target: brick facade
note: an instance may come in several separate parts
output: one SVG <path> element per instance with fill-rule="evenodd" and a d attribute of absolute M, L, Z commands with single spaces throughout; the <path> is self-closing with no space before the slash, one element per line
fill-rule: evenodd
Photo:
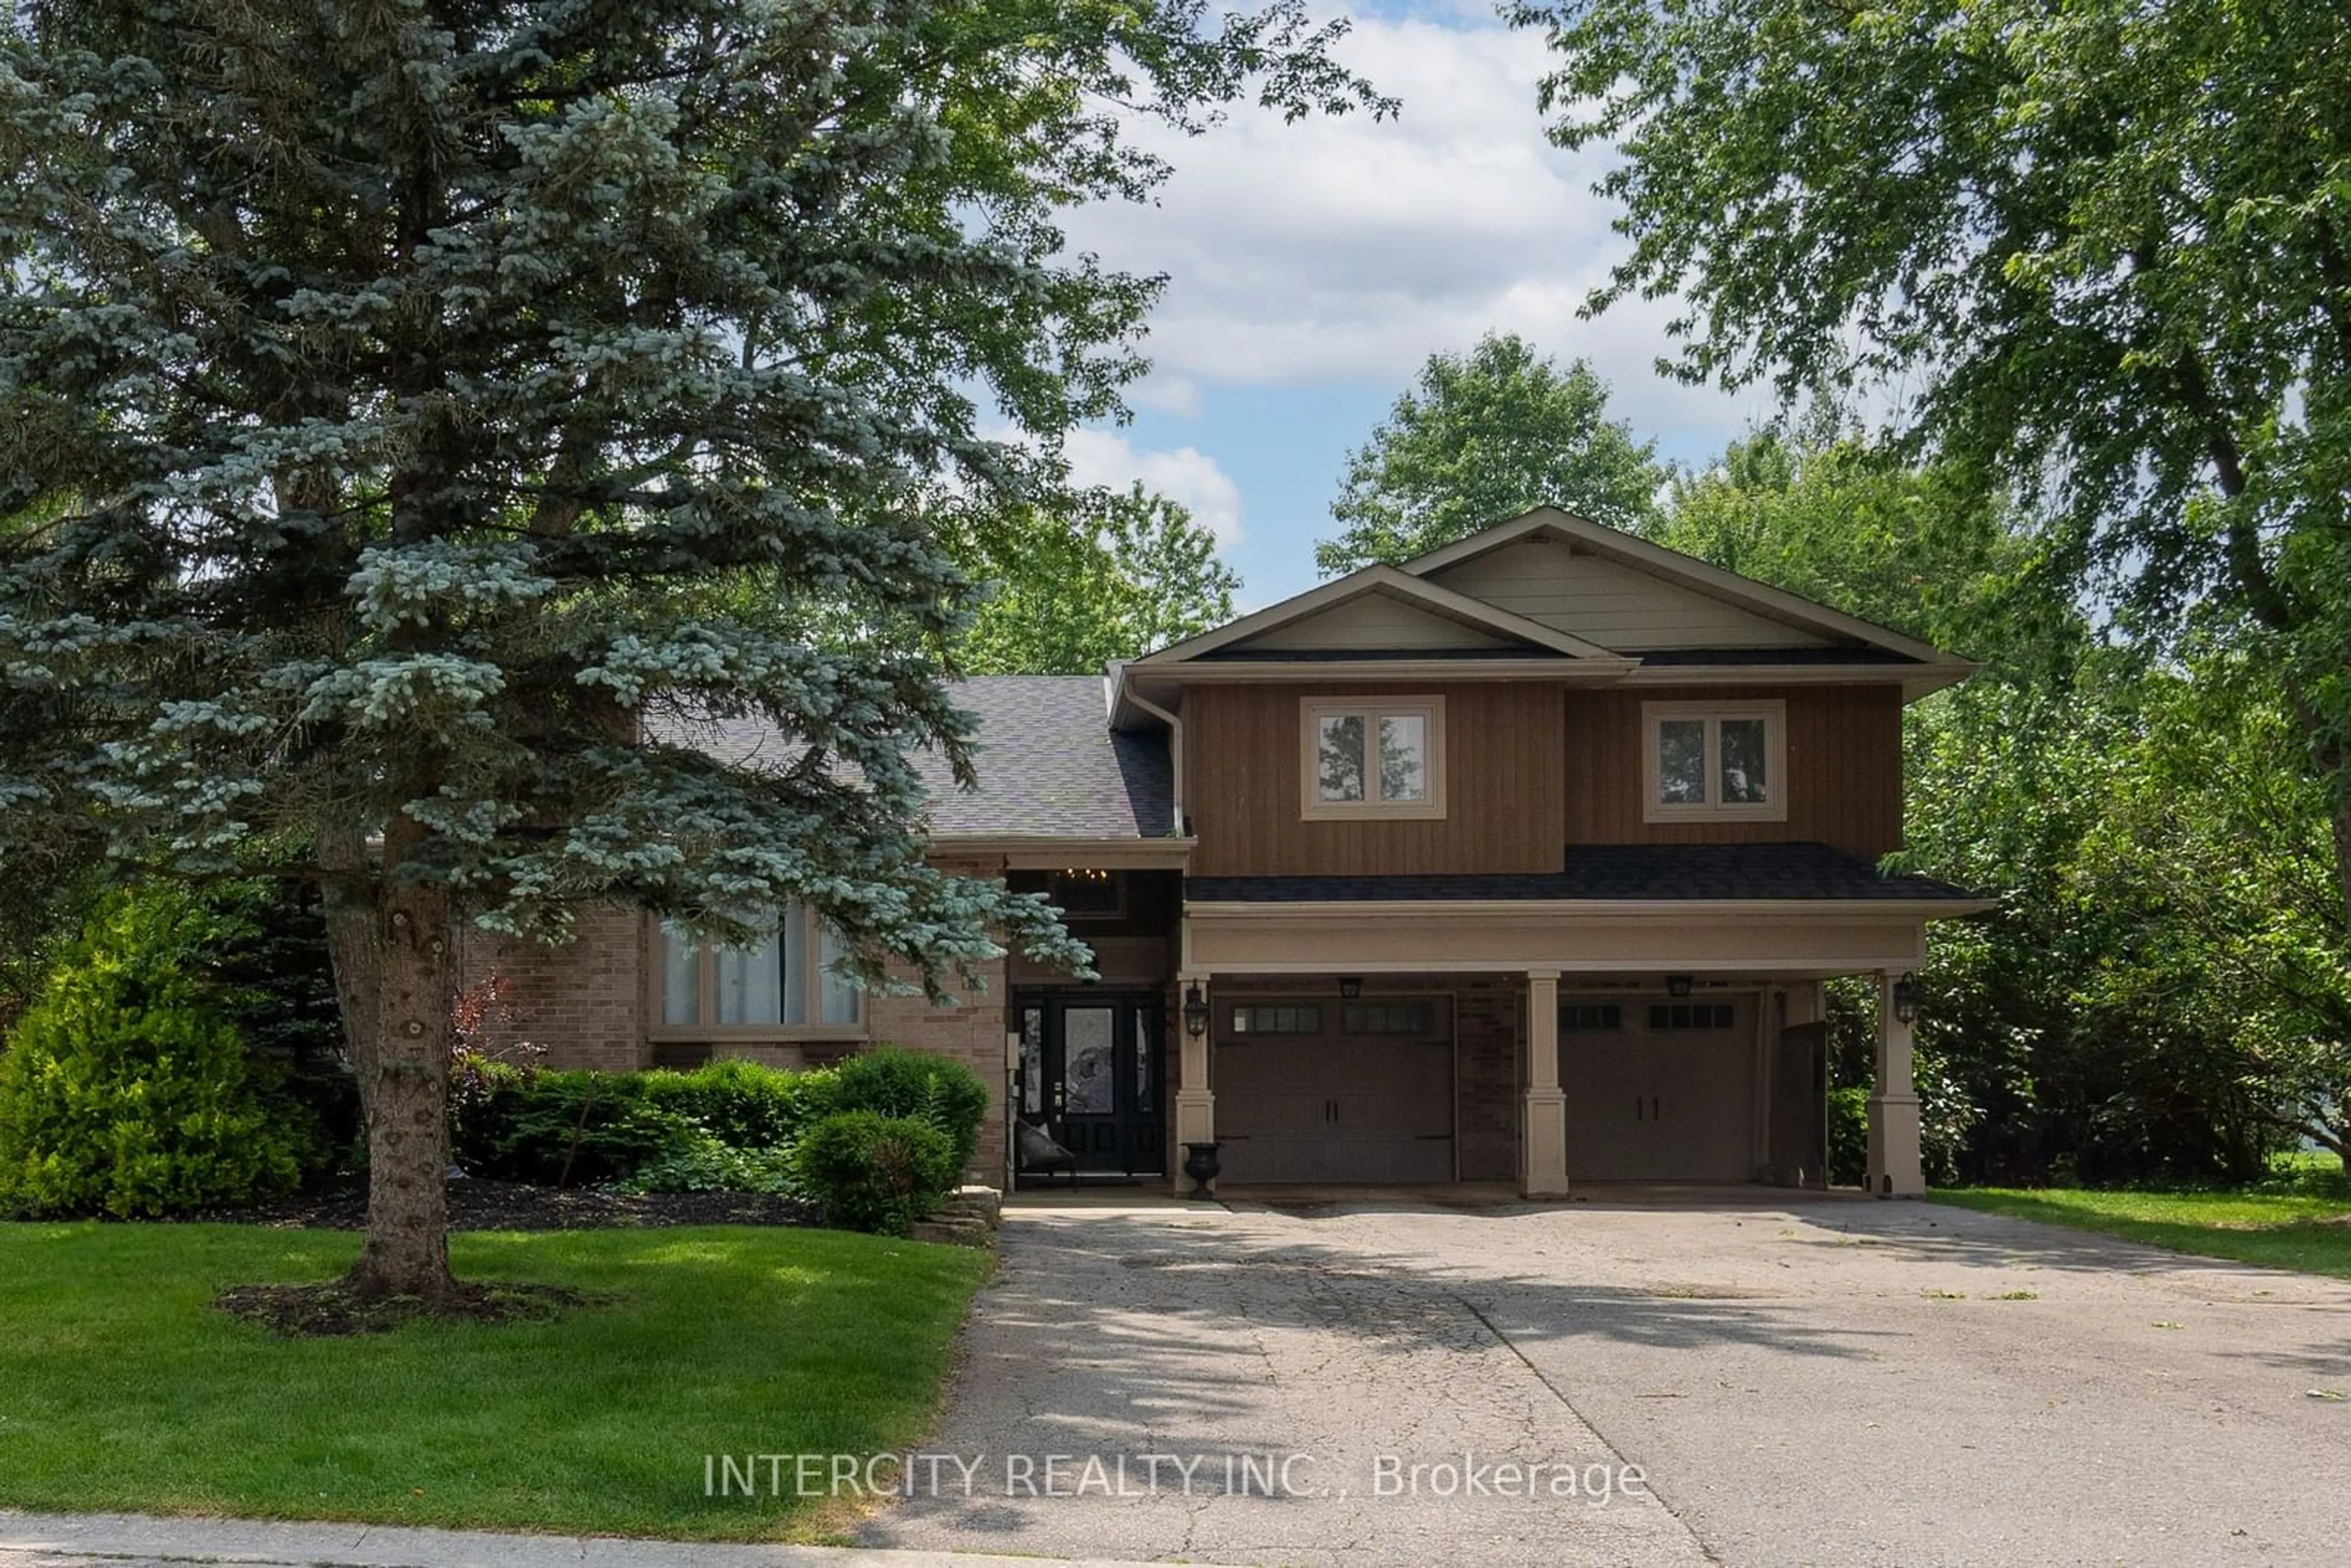
<path fill-rule="evenodd" d="M 643 1018 L 646 981 L 642 917 L 631 909 L 595 910 L 580 916 L 572 942 L 561 946 L 517 941 L 471 928 L 462 928 L 455 941 L 462 986 L 469 989 L 486 982 L 494 974 L 508 983 L 508 1017 L 486 1030 L 493 1051 L 523 1040 L 547 1048 L 547 1066 L 624 1071 L 651 1064 Z"/>
<path fill-rule="evenodd" d="M 1458 1178 L 1464 1181 L 1516 1181 L 1517 1176 L 1524 979 L 1499 976 L 1463 981 L 1455 990 L 1457 1159 Z"/>
<path fill-rule="evenodd" d="M 978 1075 L 989 1092 L 989 1113 L 983 1125 L 973 1178 L 991 1186 L 1004 1186 L 1006 1163 L 1007 1020 L 1004 966 L 1001 960 L 981 971 L 987 988 L 955 987 L 956 1005 L 936 1007 L 920 996 L 872 996 L 867 998 L 871 1041 L 962 1061 Z"/>
<path fill-rule="evenodd" d="M 641 916 L 616 909 L 583 916 L 574 941 L 561 948 L 517 943 L 472 930 L 458 938 L 461 970 L 469 987 L 497 974 L 509 984 L 510 1019 L 490 1031 L 493 1047 L 524 1040 L 545 1046 L 549 1067 L 626 1071 L 655 1065 L 657 1053 L 645 1036 L 648 957 Z M 1457 1169 L 1464 1181 L 1515 1180 L 1525 984 L 1519 977 L 1498 975 L 1450 980 L 1441 988 L 1454 998 Z M 954 1006 L 935 1007 L 921 996 L 873 996 L 867 998 L 869 1040 L 959 1059 L 981 1077 L 991 1102 L 974 1176 L 995 1186 L 1006 1179 L 1008 975 L 1001 960 L 983 972 L 987 988 L 961 988 Z M 838 1041 L 721 1041 L 709 1047 L 712 1058 L 748 1060 L 788 1070 L 820 1064 L 859 1047 Z M 1173 1146 L 1174 1053 L 1180 1030 L 1181 999 L 1171 984 L 1166 998 L 1161 1103 L 1168 1117 L 1170 1174 L 1182 1156 Z M 1268 977 L 1220 985 L 1220 992 L 1296 992 L 1300 982 Z M 1367 988 L 1426 995 L 1437 988 L 1392 980 Z"/>

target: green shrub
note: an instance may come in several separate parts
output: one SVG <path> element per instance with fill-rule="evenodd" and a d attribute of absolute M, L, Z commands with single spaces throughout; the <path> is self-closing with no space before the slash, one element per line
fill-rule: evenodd
<path fill-rule="evenodd" d="M 832 1071 L 830 1083 L 814 1096 L 823 1114 L 868 1110 L 885 1117 L 925 1119 L 948 1137 L 958 1174 L 972 1167 L 988 1106 L 987 1089 L 977 1074 L 959 1061 L 884 1046 L 848 1059 Z"/>
<path fill-rule="evenodd" d="M 642 1075 L 649 1102 L 700 1126 L 721 1144 L 736 1150 L 764 1150 L 788 1145 L 823 1111 L 834 1108 L 830 1103 L 834 1075 L 830 1070 L 792 1072 L 742 1061 L 721 1061 L 687 1071 L 658 1071 Z"/>
<path fill-rule="evenodd" d="M 477 1092 L 455 1112 L 452 1151 L 459 1166 L 475 1176 L 540 1185 L 589 1186 L 622 1178 L 688 1146 L 697 1131 L 691 1122 L 651 1101 L 646 1086 L 647 1074 L 519 1070 L 493 1063 L 481 1071 Z"/>
<path fill-rule="evenodd" d="M 848 1110 L 829 1114 L 808 1129 L 794 1149 L 793 1166 L 801 1192 L 820 1209 L 826 1223 L 834 1228 L 902 1236 L 953 1190 L 963 1168 L 951 1138 L 929 1120 L 917 1116 L 891 1116 L 869 1110 Z"/>
<path fill-rule="evenodd" d="M 81 942 L 68 949 L 16 1028 L 0 1067 L 0 1207 L 19 1213 L 143 1215 L 244 1203 L 287 1190 L 299 1179 L 298 1151 L 319 1139 L 315 1126 L 288 1101 L 271 1102 L 266 1070 L 252 1061 L 226 1011 L 229 999 L 211 977 L 205 956 L 216 935 L 214 917 L 196 901 L 168 888 L 117 895 L 103 902 Z"/>
<path fill-rule="evenodd" d="M 745 1192 L 798 1197 L 799 1191 L 790 1150 L 786 1147 L 738 1148 L 704 1133 L 611 1185 L 613 1190 L 629 1194 L 719 1192 Z"/>
<path fill-rule="evenodd" d="M 315 1057 L 282 1075 L 266 1100 L 274 1113 L 289 1119 L 290 1126 L 308 1129 L 311 1134 L 297 1151 L 304 1180 L 345 1176 L 363 1171 L 366 1166 L 363 1110 L 357 1077 L 346 1063 Z"/>
<path fill-rule="evenodd" d="M 706 1169 L 705 1142 L 748 1154 L 780 1149 L 818 1115 L 831 1076 L 829 1072 L 791 1073 L 744 1061 L 716 1062 L 692 1071 L 600 1072 L 535 1070 L 476 1060 L 468 1073 L 466 1092 L 453 1101 L 453 1154 L 462 1166 L 475 1176 L 545 1185 L 586 1186 L 626 1180 L 666 1161 L 702 1159 Z"/>
<path fill-rule="evenodd" d="M 1856 1085 L 1830 1089 L 1827 1099 L 1829 1146 L 1828 1179 L 1839 1186 L 1859 1186 L 1866 1182 L 1867 1147 L 1866 1103 L 1868 1091 L 1865 1086 Z"/>

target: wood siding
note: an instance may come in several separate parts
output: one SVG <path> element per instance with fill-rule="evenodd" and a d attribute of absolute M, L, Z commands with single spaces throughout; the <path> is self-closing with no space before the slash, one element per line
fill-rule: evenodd
<path fill-rule="evenodd" d="M 1431 576 L 1430 581 L 1613 650 L 1630 653 L 1668 647 L 1796 647 L 1823 645 L 1823 638 L 1640 570 L 1574 549 L 1562 540 L 1536 538 L 1506 545 Z"/>
<path fill-rule="evenodd" d="M 1407 686 L 1335 684 L 1196 685 L 1185 695 L 1186 808 L 1199 840 L 1190 868 L 1193 874 L 1399 874 L 1557 870 L 1562 859 L 1562 688 L 1546 683 L 1415 684 Z M 1301 700 L 1305 697 L 1430 696 L 1446 697 L 1446 817 L 1432 820 L 1302 821 L 1301 807 Z"/>
<path fill-rule="evenodd" d="M 1234 646 L 1259 650 L 1384 650 L 1414 651 L 1433 648 L 1496 648 L 1514 645 L 1505 640 L 1388 594 L 1374 592 L 1249 639 Z"/>
<path fill-rule="evenodd" d="M 1892 685 L 1838 687 L 1705 687 L 1570 692 L 1565 699 L 1565 842 L 1579 843 L 1820 841 L 1872 859 L 1900 847 L 1903 829 L 1900 692 Z M 1644 821 L 1642 704 L 1646 701 L 1750 701 L 1782 698 L 1787 705 L 1786 821 Z"/>

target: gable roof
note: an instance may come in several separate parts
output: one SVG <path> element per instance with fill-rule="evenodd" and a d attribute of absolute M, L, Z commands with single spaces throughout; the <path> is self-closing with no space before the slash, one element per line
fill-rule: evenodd
<path fill-rule="evenodd" d="M 1400 570 L 1424 580 L 1439 579 L 1498 549 L 1524 541 L 1549 538 L 1569 543 L 1578 550 L 1646 574 L 1746 613 L 1782 624 L 1819 643 L 1854 646 L 1927 664 L 1966 664 L 1929 643 L 1718 567 L 1698 559 L 1555 508 L 1544 506 L 1407 562 Z"/>
<path fill-rule="evenodd" d="M 1221 655 L 1227 657 L 1279 632 L 1303 625 L 1373 598 L 1390 600 L 1423 617 L 1451 623 L 1467 634 L 1450 652 L 1465 646 L 1528 657 L 1587 661 L 1609 669 L 1629 668 L 1632 662 L 1597 644 L 1389 565 L 1375 564 L 1126 664 L 1127 671 L 1143 673 Z M 1424 651 L 1417 646 L 1391 649 L 1397 656 L 1411 657 Z M 1282 652 L 1311 652 L 1292 647 Z"/>
<path fill-rule="evenodd" d="M 1373 565 L 1155 653 L 1112 666 L 1112 709 L 1118 728 L 1148 727 L 1166 716 L 1143 698 L 1188 681 L 1341 676 L 1353 679 L 1541 676 L 1586 683 L 1652 685 L 1813 684 L 1851 680 L 1899 684 L 1907 701 L 1966 678 L 1978 666 L 1925 642 L 1547 506 L 1399 566 Z M 1497 563 L 1495 554 L 1516 546 L 1537 552 L 1524 562 Z"/>

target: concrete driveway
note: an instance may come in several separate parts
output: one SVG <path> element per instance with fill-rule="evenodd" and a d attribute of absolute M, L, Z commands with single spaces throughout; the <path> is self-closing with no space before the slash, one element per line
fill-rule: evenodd
<path fill-rule="evenodd" d="M 980 1296 L 954 1403 L 934 1451 L 973 1466 L 968 1480 L 924 1485 L 866 1527 L 870 1544 L 1268 1564 L 1884 1563 L 2293 1563 L 2338 1561 L 2351 1534 L 2351 1406 L 2312 1392 L 2351 1393 L 2351 1283 L 2202 1261 L 1939 1206 L 1742 1191 L 1657 1199 L 1604 1196 L 1551 1209 L 1365 1201 L 1293 1206 L 1018 1207 L 1007 1213 L 1002 1277 Z"/>

